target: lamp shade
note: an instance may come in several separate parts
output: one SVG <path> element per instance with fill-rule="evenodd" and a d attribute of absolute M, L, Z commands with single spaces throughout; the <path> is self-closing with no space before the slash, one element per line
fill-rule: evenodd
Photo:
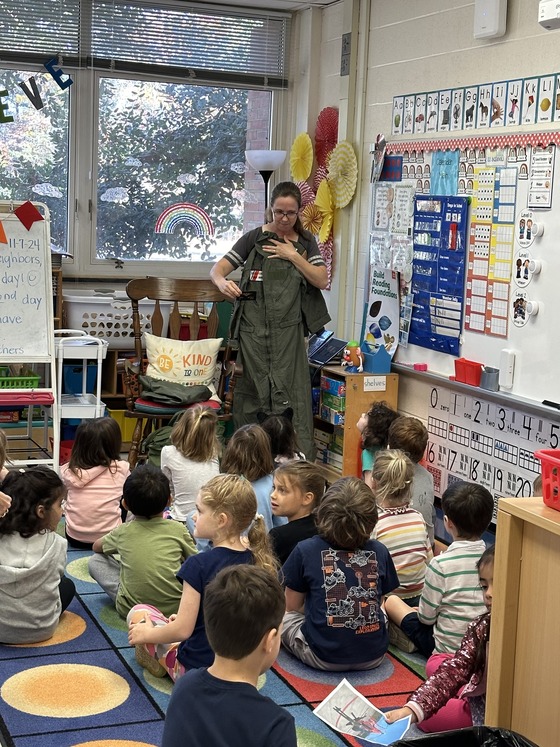
<path fill-rule="evenodd" d="M 251 167 L 258 171 L 273 171 L 279 167 L 285 160 L 287 152 L 282 150 L 246 150 L 245 154 L 247 161 Z"/>

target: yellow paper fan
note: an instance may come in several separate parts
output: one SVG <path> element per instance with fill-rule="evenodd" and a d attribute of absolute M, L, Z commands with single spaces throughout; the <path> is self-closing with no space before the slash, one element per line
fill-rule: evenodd
<path fill-rule="evenodd" d="M 325 178 L 321 182 L 318 188 L 315 203 L 323 216 L 323 220 L 319 234 L 319 240 L 325 242 L 328 238 L 332 228 L 334 213 L 334 207 L 330 187 L 328 182 Z"/>
<path fill-rule="evenodd" d="M 300 214 L 300 219 L 304 228 L 313 234 L 318 236 L 323 220 L 323 215 L 317 205 L 310 203 L 304 207 Z"/>
<path fill-rule="evenodd" d="M 341 141 L 331 153 L 328 159 L 328 175 L 327 177 L 331 190 L 335 207 L 340 208 L 345 207 L 350 201 L 355 193 L 357 181 L 357 159 L 352 145 L 346 141 Z"/>
<path fill-rule="evenodd" d="M 313 154 L 312 141 L 308 134 L 304 132 L 299 134 L 294 141 L 290 153 L 290 167 L 292 178 L 296 181 L 305 181 L 310 176 L 313 163 Z"/>

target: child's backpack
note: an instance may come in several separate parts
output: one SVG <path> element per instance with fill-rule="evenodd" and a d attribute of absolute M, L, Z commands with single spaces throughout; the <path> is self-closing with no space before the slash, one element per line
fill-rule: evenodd
<path fill-rule="evenodd" d="M 168 424 L 161 427 L 151 432 L 142 442 L 140 452 L 142 457 L 146 457 L 146 461 L 157 467 L 161 467 L 161 452 L 163 447 L 171 444 L 170 438 L 171 432 L 175 424 L 184 412 L 184 410 L 180 410 L 173 415 Z"/>

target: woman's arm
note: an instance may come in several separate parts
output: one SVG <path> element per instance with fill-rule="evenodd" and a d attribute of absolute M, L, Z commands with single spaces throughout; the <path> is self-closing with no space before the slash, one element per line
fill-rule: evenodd
<path fill-rule="evenodd" d="M 296 611 L 303 613 L 306 594 L 304 593 L 298 592 L 286 587 L 285 591 L 286 603 L 286 612 Z"/>
<path fill-rule="evenodd" d="M 328 283 L 327 268 L 323 265 L 318 265 L 312 264 L 299 253 L 295 247 L 293 242 L 289 240 L 280 241 L 271 238 L 267 245 L 262 247 L 264 251 L 268 253 L 270 259 L 278 258 L 290 261 L 309 283 L 322 290 L 326 288 Z"/>
<path fill-rule="evenodd" d="M 134 645 L 146 643 L 172 643 L 186 640 L 191 636 L 194 629 L 200 606 L 201 594 L 187 583 L 183 581 L 183 589 L 179 609 L 176 616 L 165 626 L 151 626 L 148 612 L 144 612 L 144 621 L 130 623 L 128 637 L 130 645 Z"/>
<path fill-rule="evenodd" d="M 227 276 L 236 268 L 230 261 L 225 258 L 221 258 L 213 266 L 210 271 L 210 278 L 219 290 L 231 301 L 235 301 L 237 297 L 241 295 L 241 290 L 235 281 L 231 280 L 227 280 Z"/>

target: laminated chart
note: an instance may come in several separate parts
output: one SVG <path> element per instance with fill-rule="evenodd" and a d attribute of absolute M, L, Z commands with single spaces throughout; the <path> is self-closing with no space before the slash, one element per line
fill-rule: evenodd
<path fill-rule="evenodd" d="M 457 393 L 445 387 L 433 387 L 430 393 L 427 428 L 430 435 L 426 452 L 426 467 L 434 477 L 434 494 L 440 497 L 451 483 L 462 480 L 476 482 L 487 488 L 493 495 L 496 508 L 499 497 L 530 497 L 533 491 L 533 482 L 541 470 L 540 463 L 534 456 L 534 451 L 540 449 L 557 449 L 560 444 L 560 425 L 556 422 L 487 400 L 482 396 Z"/>
<path fill-rule="evenodd" d="M 512 269 L 515 228 L 515 203 L 517 187 L 517 169 L 513 167 L 483 168 L 475 169 L 472 217 L 469 242 L 469 254 L 467 275 L 465 329 L 489 335 L 507 337 L 509 300 L 509 286 Z"/>
<path fill-rule="evenodd" d="M 467 249 L 468 202 L 466 197 L 416 196 L 415 201 L 413 240 L 413 270 L 411 288 L 414 298 L 410 327 L 409 342 L 416 345 L 452 355 L 459 355 L 460 339 L 462 327 L 466 253 Z"/>

